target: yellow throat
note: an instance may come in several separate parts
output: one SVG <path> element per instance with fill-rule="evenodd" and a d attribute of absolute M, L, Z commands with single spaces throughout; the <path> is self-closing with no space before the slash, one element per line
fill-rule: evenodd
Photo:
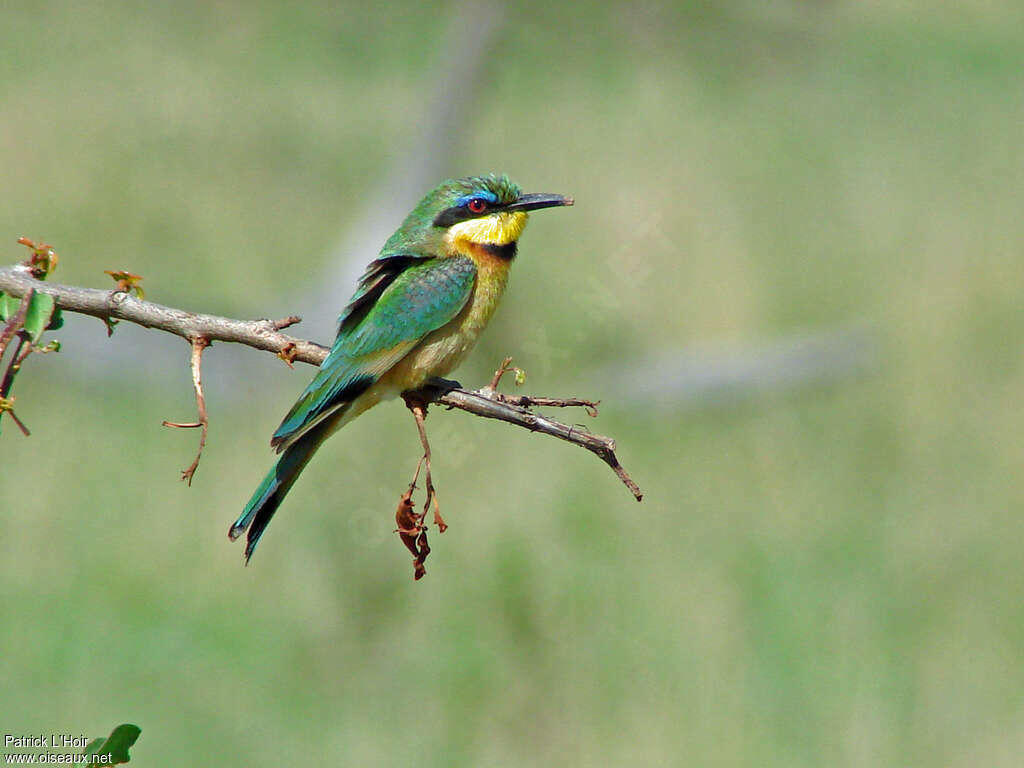
<path fill-rule="evenodd" d="M 446 237 L 448 244 L 456 250 L 465 252 L 466 248 L 459 248 L 458 245 L 474 244 L 503 246 L 518 240 L 528 220 L 528 214 L 523 211 L 513 211 L 511 212 L 500 212 L 479 218 L 470 219 L 456 224 L 449 228 Z"/>

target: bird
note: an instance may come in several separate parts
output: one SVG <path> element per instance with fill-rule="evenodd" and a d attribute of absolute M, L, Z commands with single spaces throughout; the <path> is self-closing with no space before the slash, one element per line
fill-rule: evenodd
<path fill-rule="evenodd" d="M 329 436 L 378 403 L 421 388 L 432 378 L 445 376 L 463 361 L 489 322 L 502 297 L 530 210 L 573 205 L 573 198 L 557 194 L 525 193 L 505 175 L 492 174 L 445 180 L 420 200 L 364 271 L 351 298 L 340 315 L 336 339 L 318 371 L 275 430 L 269 444 L 280 455 L 227 533 L 231 541 L 246 533 L 245 559 L 247 564 L 275 512 L 315 452 Z M 417 417 L 428 461 L 429 454 L 420 413 Z"/>

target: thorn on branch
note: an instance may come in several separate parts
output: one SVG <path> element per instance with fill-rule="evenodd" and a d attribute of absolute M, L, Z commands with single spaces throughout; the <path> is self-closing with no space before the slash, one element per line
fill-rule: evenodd
<path fill-rule="evenodd" d="M 191 357 L 190 361 L 193 384 L 196 398 L 199 421 L 186 423 L 163 421 L 162 425 L 166 427 L 183 428 L 200 428 L 201 432 L 198 450 L 193 461 L 186 469 L 181 472 L 181 479 L 190 486 L 194 475 L 198 467 L 207 438 L 208 430 L 208 419 L 201 378 L 201 366 L 203 350 L 210 345 L 210 341 L 204 336 L 198 336 L 191 340 Z"/>

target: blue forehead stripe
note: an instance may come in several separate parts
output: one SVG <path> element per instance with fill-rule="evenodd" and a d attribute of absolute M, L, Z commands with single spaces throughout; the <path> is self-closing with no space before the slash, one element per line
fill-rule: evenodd
<path fill-rule="evenodd" d="M 456 205 L 462 207 L 468 204 L 469 201 L 475 198 L 481 198 L 488 201 L 489 203 L 494 204 L 498 202 L 497 196 L 492 192 L 488 190 L 479 190 L 471 194 L 459 197 L 456 201 Z"/>

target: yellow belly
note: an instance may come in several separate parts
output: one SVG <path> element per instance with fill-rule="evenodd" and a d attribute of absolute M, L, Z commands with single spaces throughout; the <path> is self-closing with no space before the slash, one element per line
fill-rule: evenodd
<path fill-rule="evenodd" d="M 405 390 L 420 388 L 429 378 L 446 376 L 457 367 L 471 350 L 493 315 L 506 287 L 510 262 L 487 253 L 483 249 L 470 246 L 466 250 L 476 263 L 477 275 L 472 294 L 461 312 L 447 324 L 429 334 L 407 355 L 377 382 L 383 397 L 394 396 Z"/>

